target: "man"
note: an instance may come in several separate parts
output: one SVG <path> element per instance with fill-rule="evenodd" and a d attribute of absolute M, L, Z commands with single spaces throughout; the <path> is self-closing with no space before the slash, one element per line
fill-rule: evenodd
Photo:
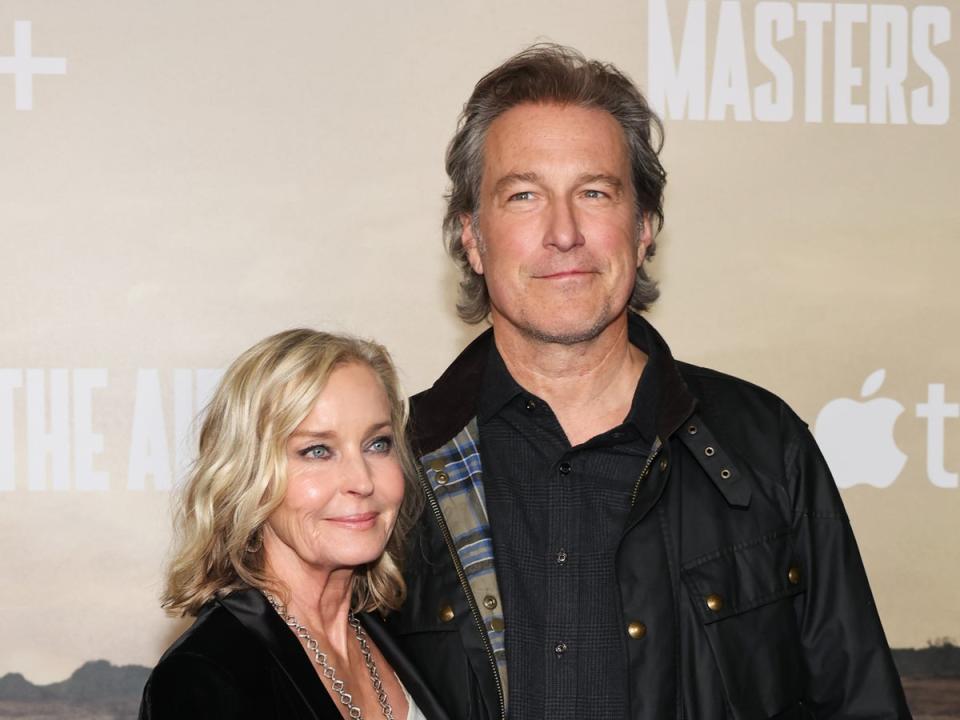
<path fill-rule="evenodd" d="M 528 718 L 898 718 L 910 717 L 836 487 L 804 424 L 776 397 L 743 381 L 675 361 L 664 341 L 639 314 L 658 294 L 643 268 L 662 220 L 663 171 L 657 156 L 660 125 L 637 88 L 617 70 L 557 46 L 536 46 L 511 59 L 478 82 L 446 157 L 452 185 L 445 225 L 447 244 L 462 270 L 460 314 L 471 323 L 488 317 L 493 327 L 472 343 L 431 388 L 412 400 L 413 442 L 421 462 L 427 508 L 407 565 L 408 601 L 390 623 L 455 718 Z"/>

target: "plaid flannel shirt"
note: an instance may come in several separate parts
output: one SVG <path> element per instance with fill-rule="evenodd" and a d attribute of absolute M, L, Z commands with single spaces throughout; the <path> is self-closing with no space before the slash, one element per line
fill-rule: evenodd
<path fill-rule="evenodd" d="M 481 616 L 492 647 L 505 697 L 507 696 L 507 679 L 503 617 L 499 600 L 491 610 L 482 600 L 489 597 L 500 598 L 493 560 L 493 546 L 483 487 L 477 421 L 474 417 L 454 438 L 436 450 L 419 458 L 438 501 Z"/>

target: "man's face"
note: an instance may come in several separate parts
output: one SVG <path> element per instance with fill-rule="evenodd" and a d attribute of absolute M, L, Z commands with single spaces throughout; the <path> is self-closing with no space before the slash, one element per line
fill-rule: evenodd
<path fill-rule="evenodd" d="M 463 217 L 463 242 L 473 269 L 484 276 L 491 302 L 491 318 L 497 332 L 515 332 L 536 341 L 573 344 L 593 339 L 624 313 L 634 285 L 636 270 L 651 239 L 647 222 L 639 226 L 623 131 L 614 118 L 603 110 L 556 104 L 521 104 L 502 114 L 490 126 L 485 142 L 478 229 L 467 215 Z"/>

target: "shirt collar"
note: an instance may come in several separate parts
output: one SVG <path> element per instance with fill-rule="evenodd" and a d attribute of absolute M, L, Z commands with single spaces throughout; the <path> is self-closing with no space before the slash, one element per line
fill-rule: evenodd
<path fill-rule="evenodd" d="M 649 337 L 649 325 L 645 323 L 629 323 L 629 341 L 648 356 L 647 362 L 636 388 L 631 405 L 623 424 L 633 425 L 645 441 L 652 443 L 656 435 L 656 410 L 659 399 L 664 358 L 660 343 Z M 496 415 L 509 402 L 518 396 L 535 397 L 518 384 L 509 372 L 495 342 L 491 341 L 478 404 L 478 422 L 483 423 Z"/>
<path fill-rule="evenodd" d="M 482 390 L 479 397 L 477 418 L 480 423 L 484 423 L 499 412 L 510 400 L 526 392 L 514 379 L 510 374 L 501 355 L 498 350 L 495 342 L 490 342 L 487 361 L 482 381 Z"/>

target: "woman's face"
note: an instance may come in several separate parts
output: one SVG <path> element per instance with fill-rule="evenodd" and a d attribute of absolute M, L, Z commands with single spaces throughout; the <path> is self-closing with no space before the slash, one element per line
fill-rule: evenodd
<path fill-rule="evenodd" d="M 309 414 L 288 439 L 286 447 L 287 489 L 282 503 L 268 519 L 264 534 L 264 547 L 268 565 L 281 576 L 312 569 L 328 572 L 343 568 L 351 568 L 376 560 L 383 551 L 394 525 L 404 492 L 404 481 L 390 422 L 390 405 L 385 391 L 377 375 L 364 363 L 352 363 L 335 368 Z"/>

